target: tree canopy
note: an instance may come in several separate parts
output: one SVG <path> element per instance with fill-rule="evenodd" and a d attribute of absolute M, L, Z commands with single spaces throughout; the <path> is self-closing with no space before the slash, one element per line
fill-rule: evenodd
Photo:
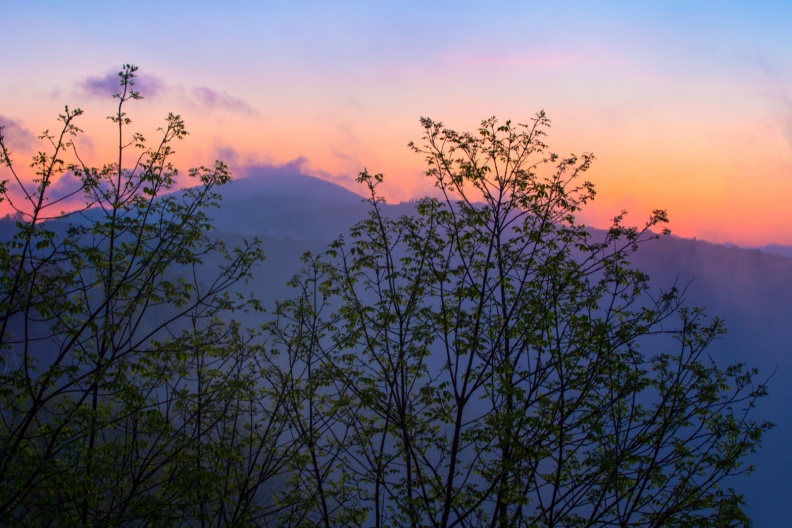
<path fill-rule="evenodd" d="M 219 206 L 218 188 L 231 180 L 224 163 L 189 170 L 194 186 L 176 191 L 178 170 L 170 164 L 174 144 L 188 135 L 181 117 L 170 114 L 153 147 L 130 128 L 127 104 L 142 97 L 134 88 L 137 67 L 125 65 L 119 74 L 116 111 L 109 117 L 118 134 L 118 159 L 99 168 L 83 164 L 78 145 L 80 109 L 64 111 L 59 132 L 41 136 L 50 150 L 33 158 L 33 183 L 19 172 L 0 130 L 0 162 L 9 176 L 0 188 L 3 202 L 14 210 L 13 228 L 0 245 L 0 520 L 8 526 L 169 525 L 234 526 L 749 526 L 730 477 L 752 469 L 743 462 L 772 424 L 752 420 L 750 410 L 766 391 L 746 365 L 720 366 L 707 347 L 724 333 L 722 321 L 684 303 L 684 288 L 657 289 L 629 259 L 643 244 L 666 233 L 666 212 L 655 210 L 642 227 L 628 226 L 620 213 L 605 232 L 578 223 L 577 213 L 595 197 L 594 186 L 583 178 L 594 156 L 557 156 L 544 142 L 550 121 L 541 111 L 525 125 L 486 119 L 474 133 L 459 133 L 424 117 L 422 142 L 409 144 L 425 161 L 436 195 L 416 201 L 412 213 L 394 218 L 378 190 L 384 176 L 363 171 L 357 180 L 368 192 L 369 216 L 319 254 L 306 254 L 291 283 L 296 294 L 268 313 L 245 290 L 263 256 L 257 239 L 229 249 L 212 231 L 211 210 Z M 67 172 L 79 182 L 66 196 L 53 194 L 52 185 Z M 249 329 L 234 319 L 241 312 L 256 313 L 261 325 Z M 64 200 L 82 196 L 83 207 L 63 213 Z"/>
<path fill-rule="evenodd" d="M 723 333 L 722 321 L 708 319 L 702 309 L 686 307 L 678 287 L 653 293 L 647 276 L 630 265 L 629 256 L 668 222 L 664 211 L 655 211 L 642 228 L 624 226 L 622 214 L 600 235 L 575 222 L 576 212 L 595 196 L 593 185 L 580 179 L 594 158 L 590 155 L 562 157 L 548 152 L 543 140 L 549 121 L 541 112 L 526 126 L 486 119 L 476 133 L 459 133 L 425 118 L 423 144 L 410 147 L 427 158 L 427 176 L 435 182 L 440 197 L 419 200 L 415 214 L 393 219 L 386 215 L 377 188 L 383 177 L 363 172 L 358 180 L 369 189 L 370 216 L 333 245 L 326 255 L 308 258 L 306 271 L 293 282 L 302 292 L 297 300 L 281 305 L 276 340 L 302 372 L 299 388 L 305 395 L 294 411 L 311 442 L 306 466 L 294 471 L 294 489 L 318 490 L 300 510 L 314 525 L 503 526 L 729 526 L 748 522 L 740 510 L 741 496 L 726 485 L 729 476 L 747 470 L 741 463 L 770 425 L 753 423 L 747 414 L 765 387 L 752 385 L 752 370 L 740 365 L 719 368 L 705 348 Z"/>

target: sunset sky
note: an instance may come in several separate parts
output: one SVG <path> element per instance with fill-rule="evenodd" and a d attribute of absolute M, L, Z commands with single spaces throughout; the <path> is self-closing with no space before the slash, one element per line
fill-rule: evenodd
<path fill-rule="evenodd" d="M 561 154 L 591 152 L 598 158 L 588 176 L 597 186 L 598 198 L 583 220 L 599 227 L 623 208 L 637 224 L 656 208 L 667 208 L 675 235 L 753 246 L 772 242 L 792 245 L 792 39 L 792 2 L 497 2 L 438 1 L 362 2 L 236 1 L 4 2 L 0 15 L 3 46 L 0 75 L 0 121 L 19 161 L 36 149 L 35 134 L 54 126 L 64 104 L 84 108 L 82 150 L 97 163 L 105 161 L 111 124 L 103 118 L 112 112 L 116 72 L 124 62 L 140 66 L 140 90 L 146 99 L 129 109 L 137 129 L 150 139 L 169 110 L 184 116 L 192 136 L 178 147 L 183 168 L 223 158 L 240 177 L 247 166 L 292 163 L 305 173 L 325 178 L 355 190 L 354 177 L 361 169 L 385 173 L 387 199 L 395 202 L 431 192 L 431 185 L 421 174 L 423 160 L 405 146 L 421 137 L 420 116 L 428 116 L 458 130 L 474 130 L 488 115 L 524 123 L 543 108 L 553 122 L 547 143 Z"/>

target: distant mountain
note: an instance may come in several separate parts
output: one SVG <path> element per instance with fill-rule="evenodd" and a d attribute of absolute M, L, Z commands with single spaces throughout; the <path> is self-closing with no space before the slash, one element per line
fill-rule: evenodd
<path fill-rule="evenodd" d="M 743 478 L 737 487 L 745 493 L 749 511 L 757 527 L 782 527 L 792 515 L 792 504 L 788 499 L 792 486 L 787 479 L 792 469 L 792 415 L 788 403 L 792 399 L 792 259 L 781 255 L 792 249 L 770 245 L 760 249 L 748 249 L 674 237 L 662 237 L 643 246 L 634 257 L 635 264 L 650 275 L 658 290 L 676 284 L 684 288 L 688 305 L 707 306 L 709 315 L 723 317 L 729 330 L 727 336 L 712 346 L 711 355 L 721 366 L 741 361 L 760 370 L 759 381 L 773 374 L 769 384 L 770 396 L 761 402 L 753 419 L 774 421 L 778 427 L 769 433 L 763 450 L 751 460 L 758 468 L 752 476 Z M 228 237 L 256 235 L 264 239 L 264 251 L 269 256 L 252 288 L 268 303 L 291 293 L 283 284 L 300 268 L 299 256 L 305 250 L 319 251 L 358 220 L 364 218 L 368 209 L 362 198 L 336 185 L 304 175 L 274 174 L 252 174 L 247 178 L 237 180 L 223 190 L 224 199 L 219 211 L 214 212 L 215 224 Z M 412 204 L 386 205 L 386 214 L 395 216 L 411 212 Z"/>
<path fill-rule="evenodd" d="M 789 479 L 792 466 L 792 412 L 789 403 L 792 399 L 792 257 L 792 247 L 773 245 L 751 250 L 670 236 L 644 244 L 633 258 L 635 265 L 650 275 L 657 290 L 676 284 L 683 288 L 689 305 L 708 307 L 708 314 L 724 318 L 729 333 L 710 348 L 711 355 L 722 366 L 741 361 L 760 370 L 759 381 L 773 374 L 769 384 L 770 394 L 754 413 L 753 419 L 774 421 L 778 427 L 767 435 L 764 448 L 750 461 L 758 466 L 754 475 L 729 482 L 745 494 L 749 512 L 758 527 L 785 527 L 792 516 L 792 503 L 788 498 L 792 489 Z M 295 295 L 285 284 L 301 268 L 300 257 L 306 249 L 318 253 L 356 222 L 366 216 L 368 208 L 362 197 L 339 186 L 310 176 L 279 171 L 251 170 L 246 178 L 238 179 L 220 189 L 223 199 L 219 209 L 209 211 L 218 235 L 232 245 L 245 237 L 260 236 L 267 259 L 256 272 L 254 281 L 243 288 L 253 290 L 266 306 L 272 306 L 276 300 Z M 385 205 L 386 214 L 393 216 L 411 213 L 414 204 Z M 0 219 L 0 238 L 7 238 L 14 230 L 11 219 Z M 261 314 L 239 314 L 248 324 L 257 325 Z M 83 220 L 92 219 L 89 212 Z"/>
<path fill-rule="evenodd" d="M 261 169 L 250 171 L 247 177 L 234 180 L 220 191 L 223 197 L 222 214 L 214 215 L 216 229 L 242 234 L 263 237 L 321 240 L 332 240 L 365 215 L 367 210 L 360 196 L 332 183 L 316 178 L 300 174 L 284 174 Z"/>
<path fill-rule="evenodd" d="M 339 185 L 314 177 L 297 173 L 290 173 L 275 169 L 254 167 L 246 171 L 246 176 L 242 178 L 235 178 L 230 184 L 223 187 L 222 194 L 226 200 L 246 199 L 253 197 L 286 197 L 319 198 L 330 201 L 349 202 L 360 202 L 361 196 L 345 189 Z"/>
<path fill-rule="evenodd" d="M 757 249 L 763 252 L 771 254 L 781 255 L 787 257 L 792 258 L 792 246 L 787 246 L 775 244 L 768 244 Z"/>
<path fill-rule="evenodd" d="M 792 487 L 788 478 L 792 469 L 792 415 L 789 404 L 792 399 L 792 259 L 776 254 L 769 254 L 759 250 L 724 246 L 701 241 L 667 237 L 644 246 L 635 256 L 634 261 L 638 267 L 649 274 L 657 286 L 668 286 L 676 280 L 680 286 L 687 286 L 686 297 L 690 305 L 707 307 L 709 314 L 724 319 L 728 332 L 726 336 L 711 347 L 711 355 L 721 365 L 742 362 L 759 369 L 758 382 L 769 377 L 769 396 L 762 401 L 752 417 L 757 420 L 770 420 L 778 426 L 767 435 L 763 449 L 751 460 L 758 468 L 741 486 L 756 526 L 783 527 L 792 516 L 792 505 L 788 500 Z"/>

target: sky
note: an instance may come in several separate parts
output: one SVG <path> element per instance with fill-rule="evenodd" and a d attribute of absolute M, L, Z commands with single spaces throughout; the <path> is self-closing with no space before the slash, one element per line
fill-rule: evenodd
<path fill-rule="evenodd" d="M 18 162 L 40 147 L 35 136 L 45 129 L 55 129 L 64 105 L 82 108 L 80 148 L 96 164 L 111 160 L 112 124 L 104 118 L 112 112 L 115 75 L 125 62 L 140 66 L 138 87 L 145 99 L 127 109 L 136 129 L 152 140 L 168 111 L 182 115 L 192 136 L 178 146 L 177 162 L 183 169 L 223 159 L 239 177 L 251 166 L 288 164 L 361 193 L 353 179 L 362 169 L 385 174 L 384 194 L 391 203 L 432 193 L 432 184 L 422 173 L 425 161 L 406 146 L 422 137 L 419 119 L 425 115 L 459 131 L 472 131 L 488 116 L 525 123 L 540 109 L 553 121 L 546 143 L 558 154 L 592 152 L 597 158 L 587 177 L 597 185 L 597 199 L 582 212 L 582 222 L 601 227 L 625 208 L 632 223 L 642 223 L 653 209 L 667 209 L 674 235 L 749 246 L 792 243 L 792 39 L 789 35 L 791 2 L 667 1 L 662 2 L 402 1 L 397 2 L 205 1 L 70 2 L 2 0 L 0 28 L 4 43 L 0 67 L 0 124 Z"/>

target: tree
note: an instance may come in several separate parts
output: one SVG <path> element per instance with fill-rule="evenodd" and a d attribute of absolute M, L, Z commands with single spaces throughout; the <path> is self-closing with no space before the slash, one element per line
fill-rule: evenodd
<path fill-rule="evenodd" d="M 500 124 L 493 118 L 484 121 L 476 134 L 456 132 L 423 118 L 424 144 L 410 147 L 424 156 L 440 197 L 420 199 L 413 214 L 391 219 L 377 190 L 383 176 L 362 172 L 358 180 L 369 190 L 370 215 L 321 255 L 306 255 L 304 272 L 293 279 L 299 295 L 278 307 L 278 319 L 268 327 L 274 344 L 288 359 L 292 383 L 290 413 L 303 441 L 288 484 L 281 493 L 285 524 L 336 526 L 734 526 L 751 524 L 741 509 L 741 495 L 729 486 L 729 477 L 752 470 L 743 463 L 772 424 L 752 421 L 749 412 L 766 388 L 753 382 L 756 371 L 739 364 L 723 368 L 710 358 L 708 347 L 725 332 L 721 321 L 684 304 L 684 288 L 653 292 L 648 277 L 630 264 L 629 257 L 667 222 L 665 211 L 656 210 L 642 228 L 625 226 L 622 213 L 603 234 L 577 223 L 575 214 L 596 195 L 592 184 L 580 179 L 594 158 L 590 155 L 563 157 L 548 153 L 543 138 L 550 121 L 541 112 L 527 125 Z"/>
<path fill-rule="evenodd" d="M 60 132 L 41 135 L 50 150 L 34 156 L 32 182 L 19 172 L 0 133 L 0 162 L 12 179 L 0 185 L 1 200 L 15 212 L 12 233 L 0 244 L 0 523 L 6 526 L 241 525 L 254 522 L 267 514 L 266 488 L 281 471 L 287 447 L 279 438 L 287 424 L 280 410 L 286 395 L 262 380 L 277 378 L 255 333 L 240 328 L 230 317 L 238 310 L 260 310 L 257 301 L 239 291 L 263 256 L 257 240 L 229 250 L 211 232 L 208 210 L 218 205 L 216 189 L 231 179 L 224 163 L 189 170 L 195 186 L 173 193 L 177 172 L 170 162 L 174 143 L 188 135 L 181 117 L 169 114 L 158 143 L 149 148 L 140 133 L 128 134 L 127 104 L 143 98 L 133 89 L 137 68 L 126 64 L 120 72 L 116 112 L 110 117 L 118 137 L 118 159 L 97 169 L 82 162 L 77 143 L 79 110 L 64 110 Z M 58 177 L 72 177 L 77 183 L 66 196 L 52 193 Z M 83 208 L 59 213 L 65 201 L 83 196 Z"/>
<path fill-rule="evenodd" d="M 170 162 L 174 143 L 188 135 L 181 117 L 169 114 L 158 143 L 149 148 L 141 134 L 128 134 L 127 104 L 142 97 L 133 89 L 137 68 L 126 64 L 119 73 L 118 107 L 110 119 L 118 135 L 118 159 L 98 169 L 83 162 L 77 146 L 79 110 L 64 110 L 60 132 L 41 136 L 50 149 L 33 157 L 33 182 L 18 171 L 0 130 L 0 164 L 11 177 L 0 185 L 0 199 L 14 212 L 0 241 L 0 524 L 11 526 L 167 525 L 236 526 L 732 526 L 749 524 L 728 478 L 752 469 L 743 462 L 772 424 L 752 421 L 750 411 L 766 389 L 753 381 L 755 371 L 742 365 L 718 367 L 707 348 L 724 332 L 720 321 L 684 304 L 684 289 L 653 292 L 648 277 L 630 264 L 630 258 L 668 219 L 656 210 L 642 228 L 626 227 L 620 214 L 605 233 L 578 224 L 576 214 L 594 195 L 593 185 L 580 179 L 594 158 L 550 155 L 542 140 L 549 122 L 541 112 L 527 126 L 486 120 L 476 134 L 458 133 L 424 118 L 424 143 L 411 148 L 426 157 L 438 197 L 416 201 L 414 213 L 393 219 L 377 189 L 383 178 L 364 171 L 358 179 L 369 191 L 370 215 L 321 255 L 305 255 L 304 268 L 291 282 L 298 293 L 264 318 L 264 331 L 244 327 L 232 318 L 241 311 L 264 312 L 244 288 L 263 256 L 257 240 L 229 249 L 212 232 L 208 211 L 219 204 L 217 189 L 231 178 L 224 163 L 190 170 L 195 186 L 175 192 L 177 172 Z M 55 194 L 53 185 L 63 176 L 77 182 L 67 194 Z M 83 207 L 64 213 L 56 210 L 81 196 Z"/>

